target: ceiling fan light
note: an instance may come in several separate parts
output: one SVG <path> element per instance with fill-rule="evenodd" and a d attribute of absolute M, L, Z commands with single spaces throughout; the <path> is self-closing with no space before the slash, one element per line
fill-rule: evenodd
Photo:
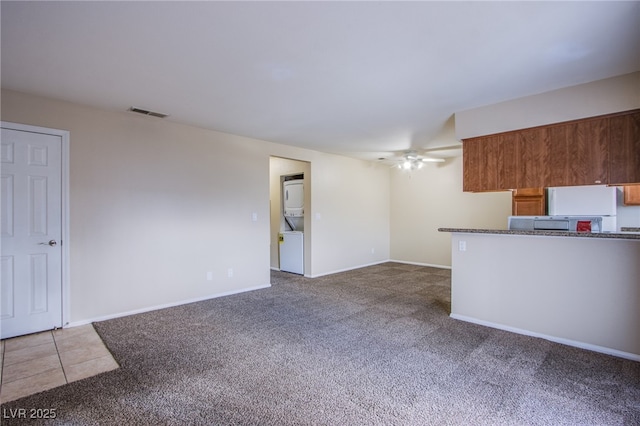
<path fill-rule="evenodd" d="M 445 158 L 424 157 L 413 152 L 405 152 L 402 158 L 392 167 L 407 171 L 419 170 L 424 167 L 424 163 L 431 162 L 445 162 Z"/>

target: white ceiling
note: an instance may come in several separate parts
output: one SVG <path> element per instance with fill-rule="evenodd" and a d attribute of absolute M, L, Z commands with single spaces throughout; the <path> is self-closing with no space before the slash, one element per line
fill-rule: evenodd
<path fill-rule="evenodd" d="M 132 106 L 170 114 L 169 120 L 285 144 L 367 158 L 376 158 L 383 151 L 432 148 L 443 144 L 442 134 L 455 112 L 640 70 L 640 2 L 265 2 L 1 2 L 2 87 L 123 112 Z"/>

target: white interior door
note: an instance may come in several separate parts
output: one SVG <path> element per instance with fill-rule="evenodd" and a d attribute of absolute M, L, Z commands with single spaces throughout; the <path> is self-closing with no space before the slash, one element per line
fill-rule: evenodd
<path fill-rule="evenodd" d="M 5 338 L 62 327 L 62 136 L 2 128 L 1 141 L 1 224 L 2 244 L 1 248 L 0 335 Z"/>

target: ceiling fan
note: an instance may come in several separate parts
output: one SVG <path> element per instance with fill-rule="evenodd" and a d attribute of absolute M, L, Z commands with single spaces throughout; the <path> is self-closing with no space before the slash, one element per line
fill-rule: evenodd
<path fill-rule="evenodd" d="M 440 163 L 445 162 L 447 158 L 459 155 L 462 145 L 453 145 L 428 149 L 416 150 L 412 149 L 399 152 L 391 152 L 386 155 L 382 155 L 378 157 L 379 161 L 390 164 L 393 167 L 408 171 L 417 170 L 423 168 L 426 163 Z"/>
<path fill-rule="evenodd" d="M 446 160 L 444 158 L 430 157 L 426 157 L 418 155 L 415 151 L 408 151 L 403 154 L 403 159 L 397 163 L 394 167 L 397 167 L 403 170 L 416 170 L 422 168 L 426 162 L 443 162 Z"/>

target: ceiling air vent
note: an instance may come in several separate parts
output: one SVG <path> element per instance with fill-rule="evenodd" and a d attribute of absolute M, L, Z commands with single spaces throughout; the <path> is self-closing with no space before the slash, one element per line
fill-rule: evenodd
<path fill-rule="evenodd" d="M 160 118 L 164 118 L 168 116 L 168 114 L 167 114 L 156 112 L 151 111 L 140 108 L 135 107 L 131 107 L 130 106 L 129 111 L 137 113 L 144 115 Z"/>

